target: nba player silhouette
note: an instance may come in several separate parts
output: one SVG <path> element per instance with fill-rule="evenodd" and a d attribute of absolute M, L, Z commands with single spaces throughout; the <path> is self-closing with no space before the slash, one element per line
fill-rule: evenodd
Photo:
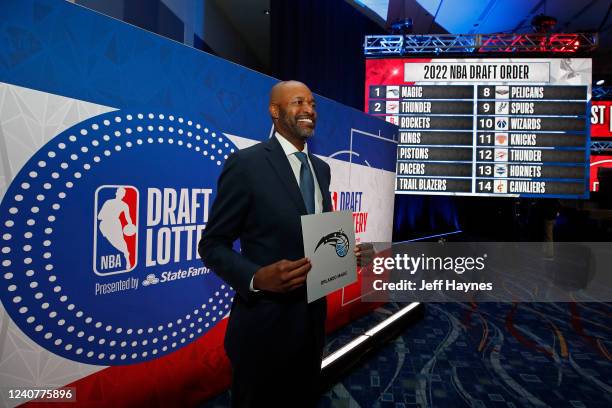
<path fill-rule="evenodd" d="M 100 221 L 99 228 L 102 234 L 114 248 L 122 252 L 125 258 L 127 269 L 131 268 L 130 255 L 124 236 L 123 228 L 120 221 L 121 214 L 124 214 L 127 222 L 126 228 L 133 225 L 129 212 L 129 206 L 122 200 L 126 192 L 125 188 L 119 186 L 115 194 L 115 198 L 105 201 L 96 218 Z"/>

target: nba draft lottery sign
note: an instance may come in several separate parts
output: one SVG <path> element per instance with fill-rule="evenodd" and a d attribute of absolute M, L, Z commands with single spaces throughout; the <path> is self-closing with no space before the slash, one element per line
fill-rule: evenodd
<path fill-rule="evenodd" d="M 120 110 L 99 115 L 78 123 L 57 135 L 33 155 L 15 177 L 5 194 L 0 207 L 1 234 L 0 239 L 2 288 L 0 293 L 3 305 L 17 325 L 34 341 L 51 352 L 82 363 L 101 365 L 120 365 L 146 361 L 171 352 L 193 341 L 211 328 L 229 312 L 233 291 L 202 264 L 197 253 L 197 243 L 206 224 L 215 194 L 216 182 L 224 162 L 237 148 L 229 139 L 202 123 L 176 114 L 153 112 L 133 112 Z"/>

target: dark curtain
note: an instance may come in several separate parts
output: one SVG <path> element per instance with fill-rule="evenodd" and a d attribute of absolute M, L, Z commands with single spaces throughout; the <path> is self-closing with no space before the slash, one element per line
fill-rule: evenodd
<path fill-rule="evenodd" d="M 184 23 L 160 0 L 129 0 L 124 2 L 124 21 L 179 42 L 184 42 Z"/>
<path fill-rule="evenodd" d="M 125 22 L 166 37 L 179 42 L 184 42 L 184 22 L 178 17 L 160 0 L 76 0 L 76 4 L 78 4 L 106 15 L 123 20 Z"/>
<path fill-rule="evenodd" d="M 300 80 L 308 85 L 312 91 L 363 111 L 364 99 L 365 63 L 363 51 L 364 35 L 384 34 L 385 30 L 343 0 L 271 0 L 271 55 L 272 75 L 283 80 L 292 79 Z"/>
<path fill-rule="evenodd" d="M 403 195 L 399 194 L 395 196 L 394 207 L 393 241 L 398 242 L 415 239 L 421 239 L 429 236 L 457 231 L 461 229 L 459 219 L 457 208 L 457 197 L 441 196 L 411 195 Z"/>

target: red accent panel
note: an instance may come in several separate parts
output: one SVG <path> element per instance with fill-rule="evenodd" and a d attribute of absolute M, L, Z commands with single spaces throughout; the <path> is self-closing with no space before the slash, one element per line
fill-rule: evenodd
<path fill-rule="evenodd" d="M 600 167 L 612 168 L 612 155 L 590 155 L 590 176 L 589 187 L 590 191 L 599 191 L 599 183 L 597 175 L 598 171 Z"/>
<path fill-rule="evenodd" d="M 344 290 L 343 301 L 345 305 L 352 302 L 357 300 L 357 299 L 361 298 L 362 294 L 361 290 L 362 284 L 362 276 L 359 272 L 357 281 L 354 283 L 345 287 Z"/>
<path fill-rule="evenodd" d="M 591 106 L 591 116 L 590 120 L 591 126 L 591 138 L 605 137 L 608 138 L 612 137 L 612 123 L 611 119 L 612 113 L 612 101 L 592 101 Z"/>
<path fill-rule="evenodd" d="M 68 403 L 46 403 L 30 402 L 20 406 L 26 407 L 73 408 L 140 407 L 195 407 L 228 389 L 231 383 L 231 368 L 223 347 L 223 343 L 228 319 L 224 319 L 203 336 L 191 344 L 159 359 L 133 365 L 109 367 L 66 385 L 66 387 L 75 387 L 77 401 Z M 328 332 L 335 330 L 378 307 L 382 303 L 363 303 L 358 300 L 342 307 L 342 290 L 328 296 L 328 316 L 326 328 Z M 361 288 L 360 280 L 356 285 L 357 291 Z"/>
<path fill-rule="evenodd" d="M 191 344 L 161 358 L 143 363 L 125 366 L 115 366 L 107 368 L 66 385 L 68 387 L 76 387 L 77 402 L 65 403 L 27 403 L 21 406 L 36 407 L 46 406 L 50 408 L 67 407 L 89 407 L 93 408 L 120 407 L 196 407 L 204 401 L 226 390 L 231 383 L 231 372 L 229 363 L 223 348 L 223 341 L 228 319 L 224 319 L 203 336 Z"/>
<path fill-rule="evenodd" d="M 358 299 L 361 297 L 361 291 L 362 279 L 361 274 L 358 274 L 358 281 L 344 288 L 344 300 L 342 290 L 337 291 L 327 296 L 328 307 L 327 308 L 327 315 L 326 330 L 328 333 L 338 329 L 346 325 L 352 321 L 370 312 L 384 303 L 364 302 Z"/>
<path fill-rule="evenodd" d="M 390 58 L 388 59 L 366 59 L 365 97 L 365 107 L 364 111 L 367 113 L 369 98 L 369 90 L 370 85 L 413 85 L 415 82 L 404 82 L 404 63 L 424 63 L 431 62 L 432 58 L 414 59 Z"/>

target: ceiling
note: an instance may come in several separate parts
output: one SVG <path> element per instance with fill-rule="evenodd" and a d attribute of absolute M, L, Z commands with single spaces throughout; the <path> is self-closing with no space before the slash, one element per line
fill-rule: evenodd
<path fill-rule="evenodd" d="M 371 8 L 380 12 L 386 8 L 386 20 L 388 24 L 408 18 L 414 19 L 414 33 L 437 33 L 446 32 L 455 34 L 470 33 L 520 33 L 533 32 L 530 22 L 535 15 L 543 14 L 555 17 L 558 22 L 554 31 L 567 33 L 588 32 L 599 32 L 599 48 L 593 59 L 593 80 L 605 79 L 606 83 L 612 83 L 612 13 L 609 12 L 612 5 L 612 0 L 347 0 L 363 8 Z"/>
<path fill-rule="evenodd" d="M 600 32 L 600 41 L 605 48 L 612 44 L 612 16 L 608 17 L 606 22 L 600 30 L 601 25 L 611 4 L 610 0 L 350 0 L 376 12 L 389 23 L 399 19 L 414 18 L 415 32 L 428 33 L 417 27 L 430 27 L 433 20 L 449 33 L 457 34 L 470 33 L 521 33 L 533 31 L 530 23 L 532 18 L 541 13 L 555 17 L 558 21 L 555 31 L 568 33 L 575 32 Z"/>
<path fill-rule="evenodd" d="M 326 0 L 329 1 L 347 1 L 381 26 L 408 17 L 414 19 L 414 33 L 465 33 L 532 32 L 531 19 L 541 13 L 555 17 L 558 21 L 555 32 L 600 32 L 600 49 L 594 63 L 594 77 L 612 77 L 612 12 L 603 23 L 612 0 Z M 270 0 L 214 0 L 264 66 L 269 66 L 270 56 L 270 17 L 262 11 L 270 9 Z"/>

